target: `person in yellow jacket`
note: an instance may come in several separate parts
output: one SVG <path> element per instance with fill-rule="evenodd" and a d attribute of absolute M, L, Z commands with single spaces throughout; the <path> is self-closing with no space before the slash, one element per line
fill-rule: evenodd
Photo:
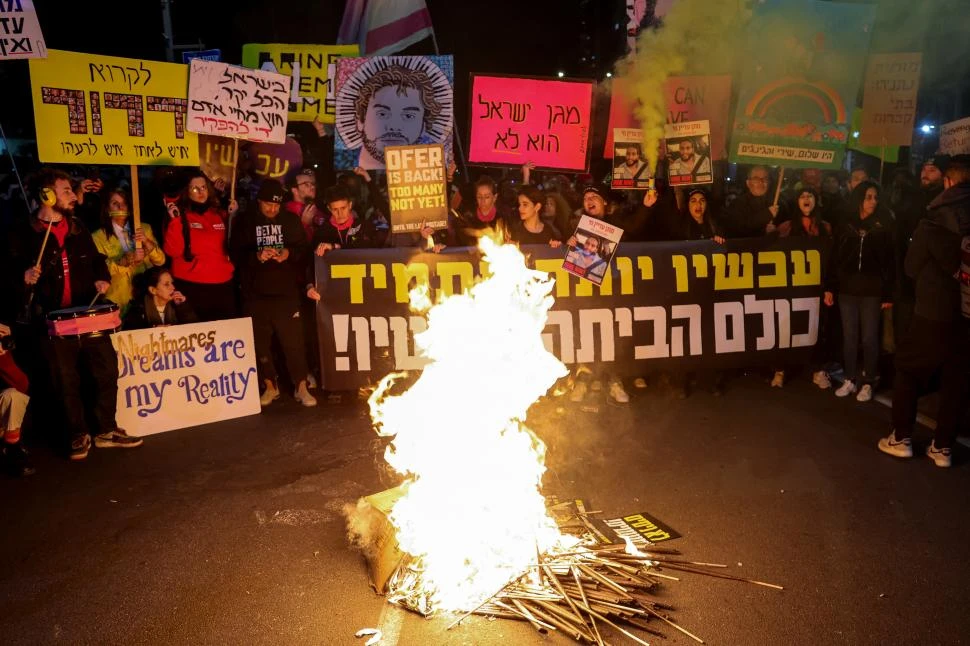
<path fill-rule="evenodd" d="M 127 310 L 133 294 L 132 278 L 152 267 L 164 265 L 166 257 L 148 224 L 142 223 L 140 227 L 133 228 L 131 218 L 131 202 L 128 193 L 121 189 L 114 189 L 107 194 L 106 199 L 102 202 L 101 227 L 92 236 L 99 252 L 106 256 L 111 278 L 111 285 L 105 297 L 118 305 L 123 316 Z M 136 247 L 137 241 L 141 243 L 141 250 Z"/>

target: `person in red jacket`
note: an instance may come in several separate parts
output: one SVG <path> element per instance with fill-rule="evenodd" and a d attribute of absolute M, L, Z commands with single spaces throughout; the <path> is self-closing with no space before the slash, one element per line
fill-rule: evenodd
<path fill-rule="evenodd" d="M 35 471 L 29 464 L 27 451 L 23 447 L 21 441 L 21 427 L 29 402 L 28 389 L 29 385 L 28 378 L 15 362 L 8 342 L 11 334 L 10 328 L 4 324 L 0 324 L 0 439 L 0 461 L 5 472 L 18 477 L 32 475 Z"/>
<path fill-rule="evenodd" d="M 216 191 L 206 176 L 199 172 L 190 178 L 172 218 L 166 228 L 163 249 L 172 258 L 172 273 L 181 292 L 193 303 L 200 322 L 232 318 L 237 315 L 236 295 L 233 280 L 234 267 L 229 258 L 227 244 L 227 229 L 229 220 L 239 208 L 235 201 L 230 202 L 228 213 L 220 207 Z"/>

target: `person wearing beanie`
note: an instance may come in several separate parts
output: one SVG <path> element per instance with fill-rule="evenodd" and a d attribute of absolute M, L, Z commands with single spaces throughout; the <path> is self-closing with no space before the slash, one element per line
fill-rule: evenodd
<path fill-rule="evenodd" d="M 233 260 L 239 271 L 244 313 L 251 317 L 259 371 L 265 387 L 260 399 L 264 408 L 280 397 L 277 371 L 273 360 L 272 345 L 274 335 L 282 349 L 288 372 L 296 386 L 294 398 L 304 406 L 315 406 L 317 401 L 308 391 L 307 377 L 308 373 L 300 315 L 300 289 L 307 243 L 304 229 L 298 216 L 282 207 L 286 194 L 281 184 L 274 179 L 267 179 L 260 185 L 255 204 L 234 227 L 230 247 Z"/>

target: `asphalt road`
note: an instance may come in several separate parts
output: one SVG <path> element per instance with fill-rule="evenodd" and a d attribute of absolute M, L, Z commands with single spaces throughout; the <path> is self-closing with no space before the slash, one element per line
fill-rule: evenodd
<path fill-rule="evenodd" d="M 381 467 L 380 450 L 363 408 L 356 404 L 323 404 L 315 410 L 303 410 L 289 400 L 256 417 L 152 436 L 137 450 L 94 450 L 85 463 L 70 463 L 41 448 L 34 452 L 39 473 L 29 480 L 1 480 L 0 641 L 5 644 L 362 644 L 353 635 L 361 627 L 382 627 L 384 645 L 569 643 L 562 636 L 539 637 L 527 624 L 474 617 L 445 633 L 446 619 L 425 620 L 387 605 L 370 590 L 362 558 L 346 546 L 342 506 L 392 484 Z M 532 424 L 549 445 L 546 492 L 586 499 L 608 516 L 648 510 L 684 535 L 669 544 L 698 559 L 732 564 L 731 572 L 784 585 L 784 591 L 685 574 L 662 592 L 680 623 L 712 644 L 957 644 L 970 642 L 970 617 L 965 608 L 970 579 L 967 451 L 961 447 L 952 470 L 937 469 L 925 456 L 905 463 L 877 453 L 874 443 L 887 431 L 888 408 L 840 400 L 801 381 L 773 391 L 760 379 L 748 377 L 731 382 L 724 398 L 701 393 L 681 402 L 654 388 L 638 392 L 629 407 L 602 406 L 599 413 L 554 410 L 559 401 L 537 407 Z M 693 643 L 670 628 L 665 644 Z"/>

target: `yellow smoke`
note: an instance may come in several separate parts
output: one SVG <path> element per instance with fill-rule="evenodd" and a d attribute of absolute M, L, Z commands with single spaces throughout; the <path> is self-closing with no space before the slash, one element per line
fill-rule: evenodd
<path fill-rule="evenodd" d="M 744 27 L 750 16 L 749 0 L 675 0 L 659 29 L 645 29 L 639 37 L 637 53 L 633 53 L 618 66 L 619 76 L 626 84 L 635 103 L 634 111 L 643 131 L 644 149 L 650 168 L 655 172 L 666 119 L 666 110 L 664 90 L 666 80 L 671 76 L 690 74 L 715 74 L 734 73 L 738 56 L 743 49 L 744 39 Z"/>

